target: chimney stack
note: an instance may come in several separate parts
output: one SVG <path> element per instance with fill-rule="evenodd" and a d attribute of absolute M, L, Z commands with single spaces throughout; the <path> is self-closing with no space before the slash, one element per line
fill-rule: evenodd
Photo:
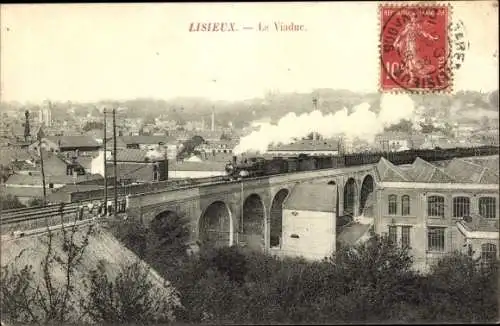
<path fill-rule="evenodd" d="M 215 110 L 213 106 L 212 107 L 211 122 L 211 130 L 212 132 L 215 131 Z"/>
<path fill-rule="evenodd" d="M 236 167 L 237 163 L 237 156 L 233 156 L 233 165 L 235 165 Z"/>
<path fill-rule="evenodd" d="M 312 101 L 313 103 L 313 110 L 316 111 L 317 109 L 317 98 L 314 97 Z M 313 131 L 313 140 L 314 142 L 318 140 L 318 136 L 316 131 Z"/>

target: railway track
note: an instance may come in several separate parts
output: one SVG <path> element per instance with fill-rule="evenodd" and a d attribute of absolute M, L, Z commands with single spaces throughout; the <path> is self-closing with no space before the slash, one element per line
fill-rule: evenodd
<path fill-rule="evenodd" d="M 86 203 L 105 200 L 103 196 L 95 198 L 72 203 L 66 203 L 62 206 L 59 204 L 51 204 L 44 207 L 30 207 L 13 209 L 0 211 L 0 226 L 8 225 L 40 219 L 66 215 L 71 214 L 75 214 L 81 205 L 83 205 L 86 211 Z M 188 187 L 213 182 L 221 182 L 227 178 L 223 176 L 218 177 L 213 177 L 188 180 L 177 180 L 171 181 L 168 185 L 166 184 L 161 190 L 175 189 L 179 187 Z M 122 195 L 118 200 L 123 200 L 124 196 Z M 112 195 L 107 198 L 112 201 Z M 113 188 L 110 193 L 108 188 L 108 193 L 112 194 Z"/>
<path fill-rule="evenodd" d="M 72 204 L 68 204 L 61 207 L 61 205 L 52 205 L 44 207 L 37 207 L 24 210 L 8 211 L 4 211 L 1 213 L 0 224 L 2 226 L 35 220 L 44 218 L 48 218 L 58 216 L 72 214 L 76 213 L 80 204 L 76 203 Z"/>
<path fill-rule="evenodd" d="M 97 222 L 99 218 L 94 217 L 78 221 L 72 221 L 60 224 L 38 228 L 27 230 L 22 230 L 14 231 L 9 234 L 5 234 L 1 236 L 1 241 L 12 241 L 21 238 L 30 237 L 44 234 L 62 229 L 62 228 L 73 227 L 79 228 Z"/>

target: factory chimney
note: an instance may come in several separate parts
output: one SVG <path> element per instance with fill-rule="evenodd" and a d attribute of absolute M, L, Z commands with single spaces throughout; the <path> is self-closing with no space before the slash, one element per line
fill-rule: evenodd
<path fill-rule="evenodd" d="M 315 96 L 312 100 L 313 104 L 313 110 L 316 111 L 317 109 L 317 99 Z M 318 135 L 316 131 L 313 131 L 313 136 L 312 134 L 313 140 L 314 142 L 318 140 Z"/>
<path fill-rule="evenodd" d="M 211 130 L 212 132 L 215 131 L 215 109 L 213 105 L 212 107 L 211 122 Z"/>

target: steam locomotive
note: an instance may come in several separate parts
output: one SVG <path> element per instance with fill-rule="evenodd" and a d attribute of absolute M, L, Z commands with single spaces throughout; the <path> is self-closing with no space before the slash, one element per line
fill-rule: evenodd
<path fill-rule="evenodd" d="M 302 154 L 296 157 L 275 157 L 271 158 L 257 157 L 242 158 L 239 163 L 237 157 L 233 156 L 232 162 L 227 163 L 225 169 L 228 176 L 231 180 L 295 172 L 348 167 L 377 163 L 383 157 L 395 165 L 410 164 L 418 157 L 429 162 L 448 160 L 458 157 L 467 157 L 476 156 L 495 155 L 499 154 L 499 146 L 480 146 L 482 147 L 441 149 L 440 148 L 420 150 L 410 150 L 398 152 L 371 152 L 331 156 L 318 156 Z"/>

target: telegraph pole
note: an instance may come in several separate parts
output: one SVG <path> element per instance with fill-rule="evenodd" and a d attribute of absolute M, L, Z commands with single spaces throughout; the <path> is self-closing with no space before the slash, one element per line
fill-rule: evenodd
<path fill-rule="evenodd" d="M 107 209 L 108 193 L 107 172 L 106 162 L 107 152 L 107 137 L 106 139 L 107 132 L 106 109 L 103 110 L 104 116 L 104 139 L 103 143 L 104 147 L 103 146 L 104 154 L 104 216 L 108 215 L 107 214 Z"/>
<path fill-rule="evenodd" d="M 118 186 L 117 185 L 117 161 L 116 157 L 117 153 L 116 136 L 116 110 L 114 107 L 112 112 L 113 116 L 113 156 L 114 178 L 114 208 L 113 213 L 114 211 L 114 216 L 116 219 L 117 215 L 118 199 L 117 190 Z"/>
<path fill-rule="evenodd" d="M 45 206 L 46 204 L 46 185 L 44 169 L 43 156 L 42 144 L 42 140 L 44 136 L 42 128 L 42 126 L 41 126 L 37 136 L 38 136 L 38 140 L 39 142 L 38 146 L 40 153 L 41 171 L 42 177 L 43 193 L 43 197 L 42 206 Z"/>

